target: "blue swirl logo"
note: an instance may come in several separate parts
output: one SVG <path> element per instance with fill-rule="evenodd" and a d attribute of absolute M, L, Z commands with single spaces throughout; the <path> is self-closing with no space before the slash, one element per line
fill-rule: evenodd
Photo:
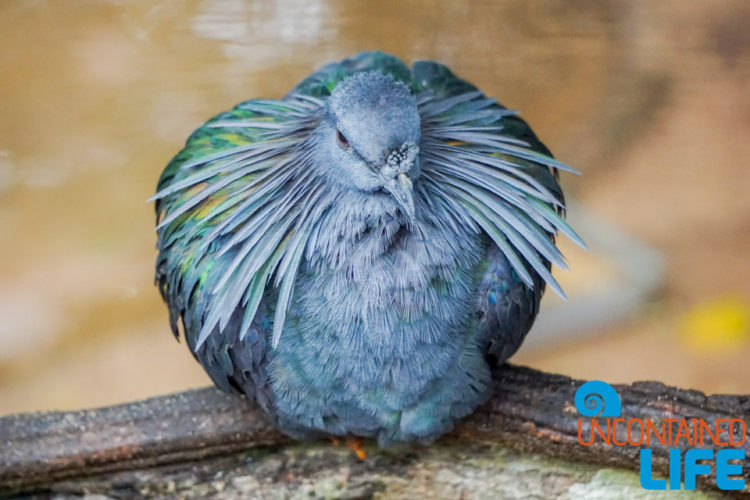
<path fill-rule="evenodd" d="M 579 413 L 587 417 L 619 417 L 621 414 L 621 404 L 620 397 L 612 386 L 605 382 L 593 380 L 595 381 L 589 381 L 581 385 L 576 392 L 574 401 L 575 406 Z"/>

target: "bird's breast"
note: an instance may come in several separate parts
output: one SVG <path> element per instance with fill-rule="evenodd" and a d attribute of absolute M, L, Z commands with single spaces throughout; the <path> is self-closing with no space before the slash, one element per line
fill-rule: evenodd
<path fill-rule="evenodd" d="M 476 284 L 475 273 L 481 246 L 476 235 L 459 235 L 429 227 L 416 231 L 403 231 L 379 252 L 363 252 L 361 248 L 351 248 L 334 264 L 309 266 L 299 277 L 295 288 L 294 299 L 284 334 L 287 343 L 291 334 L 297 339 L 289 343 L 305 351 L 305 362 L 320 380 L 338 380 L 354 391 L 397 385 L 415 394 L 446 372 L 460 354 L 468 330 L 466 325 L 473 320 L 472 299 Z"/>

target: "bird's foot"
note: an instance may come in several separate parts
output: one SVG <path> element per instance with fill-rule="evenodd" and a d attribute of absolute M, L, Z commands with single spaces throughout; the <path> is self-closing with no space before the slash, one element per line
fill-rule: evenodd
<path fill-rule="evenodd" d="M 355 453 L 360 460 L 365 460 L 366 454 L 363 448 L 364 440 L 362 437 L 354 436 L 347 436 L 346 441 L 347 446 Z"/>
<path fill-rule="evenodd" d="M 332 444 L 337 447 L 338 446 L 340 445 L 340 441 L 337 437 L 333 436 L 329 436 L 329 438 Z"/>

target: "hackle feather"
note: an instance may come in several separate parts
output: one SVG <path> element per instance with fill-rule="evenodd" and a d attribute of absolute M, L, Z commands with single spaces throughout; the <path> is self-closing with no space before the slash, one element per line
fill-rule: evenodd
<path fill-rule="evenodd" d="M 160 233 L 160 250 L 172 243 L 176 237 L 202 240 L 192 260 L 197 261 L 208 251 L 219 255 L 231 252 L 233 256 L 231 263 L 213 288 L 204 292 L 213 295 L 213 304 L 204 320 L 194 348 L 198 350 L 215 327 L 224 328 L 237 308 L 243 306 L 245 310 L 239 338 L 246 336 L 267 286 L 273 281 L 280 291 L 274 322 L 273 345 L 278 343 L 291 297 L 296 273 L 309 236 L 323 212 L 320 201 L 325 187 L 311 167 L 311 133 L 320 121 L 323 101 L 307 96 L 291 96 L 283 102 L 255 100 L 241 105 L 242 109 L 260 114 L 258 118 L 237 120 L 223 119 L 208 124 L 208 128 L 219 128 L 257 134 L 255 142 L 199 157 L 183 164 L 179 169 L 188 170 L 196 168 L 196 172 L 158 192 L 152 199 L 159 200 L 176 193 L 185 193 L 205 182 L 205 187 L 171 205 L 158 226 Z M 195 218 L 190 225 L 180 223 L 180 217 L 200 209 L 204 203 L 207 207 L 200 218 Z"/>
<path fill-rule="evenodd" d="M 213 303 L 206 316 L 194 347 L 197 351 L 212 331 L 224 328 L 237 307 L 245 308 L 239 338 L 245 337 L 269 284 L 279 289 L 273 324 L 272 347 L 278 344 L 292 297 L 295 279 L 311 234 L 314 238 L 319 221 L 325 210 L 325 184 L 311 167 L 315 145 L 312 133 L 322 118 L 325 101 L 316 97 L 293 93 L 282 101 L 254 100 L 239 107 L 259 115 L 250 119 L 217 119 L 205 127 L 245 133 L 251 130 L 257 139 L 253 142 L 204 154 L 182 164 L 180 170 L 195 172 L 157 192 L 152 201 L 182 194 L 163 216 L 157 227 L 160 232 L 159 249 L 163 249 L 179 238 L 200 239 L 195 262 L 208 252 L 234 253 L 231 263 L 212 289 Z M 549 270 L 549 262 L 567 269 L 564 257 L 553 241 L 558 230 L 585 248 L 584 242 L 564 220 L 564 200 L 556 184 L 549 186 L 529 169 L 576 171 L 548 156 L 533 150 L 528 143 L 503 133 L 502 119 L 517 113 L 496 105 L 496 101 L 477 91 L 471 91 L 440 100 L 427 91 L 415 96 L 422 122 L 421 156 L 423 173 L 416 191 L 434 211 L 440 209 L 442 223 L 467 226 L 487 234 L 507 258 L 517 274 L 529 287 L 533 287 L 532 269 L 563 298 L 565 294 Z M 203 214 L 190 225 L 180 224 L 181 219 L 200 209 Z"/>

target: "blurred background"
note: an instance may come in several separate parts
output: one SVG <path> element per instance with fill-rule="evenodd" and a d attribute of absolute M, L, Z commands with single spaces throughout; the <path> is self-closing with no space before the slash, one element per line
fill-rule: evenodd
<path fill-rule="evenodd" d="M 0 414 L 33 410 L 78 408 L 116 403 L 211 383 L 183 345 L 170 336 L 166 310 L 152 282 L 155 240 L 153 206 L 146 203 L 163 168 L 195 127 L 219 112 L 252 97 L 279 98 L 315 68 L 364 50 L 380 49 L 408 60 L 437 59 L 522 115 L 559 159 L 581 170 L 582 176 L 564 175 L 562 181 L 572 205 L 569 217 L 592 247 L 585 253 L 562 241 L 573 271 L 555 271 L 571 298 L 566 305 L 548 293 L 540 320 L 513 362 L 553 372 L 620 383 L 649 379 L 710 392 L 750 393 L 750 21 L 750 3 L 743 1 L 489 1 L 191 0 L 157 3 L 146 0 L 6 0 L 0 4 Z"/>

